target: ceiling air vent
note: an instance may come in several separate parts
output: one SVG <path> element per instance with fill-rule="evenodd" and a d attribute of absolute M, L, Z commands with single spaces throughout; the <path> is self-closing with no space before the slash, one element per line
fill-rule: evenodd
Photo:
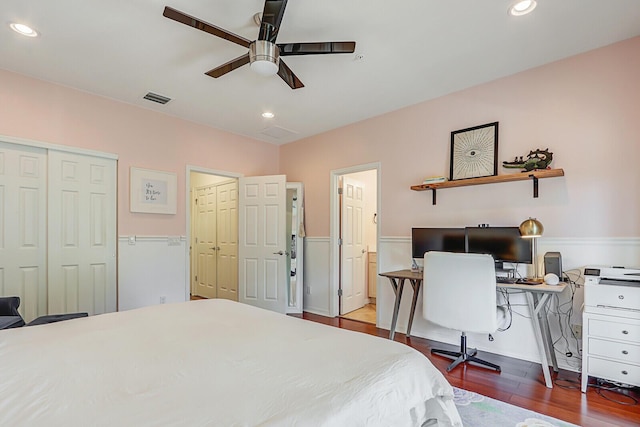
<path fill-rule="evenodd" d="M 167 97 L 157 94 L 150 92 L 148 92 L 143 98 L 147 100 L 155 102 L 161 104 L 165 104 L 172 100 L 171 99 Z"/>
<path fill-rule="evenodd" d="M 298 132 L 291 130 L 278 126 L 273 126 L 262 130 L 260 133 L 276 139 L 281 139 L 288 138 L 296 136 Z"/>

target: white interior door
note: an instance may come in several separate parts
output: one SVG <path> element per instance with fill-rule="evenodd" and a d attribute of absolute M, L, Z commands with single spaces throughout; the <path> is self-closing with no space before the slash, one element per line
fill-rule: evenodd
<path fill-rule="evenodd" d="M 21 300 L 20 313 L 27 322 L 47 313 L 46 232 L 46 204 L 47 196 L 46 163 L 47 155 L 44 149 L 0 143 L 0 296 L 19 296 Z"/>
<path fill-rule="evenodd" d="M 216 213 L 217 215 L 217 197 L 215 185 L 196 188 L 196 219 L 195 244 L 196 260 L 195 295 L 207 298 L 216 298 L 217 294 L 216 288 L 217 268 L 216 256 L 217 246 Z"/>
<path fill-rule="evenodd" d="M 238 260 L 237 256 L 238 246 L 238 184 L 235 180 L 232 182 L 217 185 L 217 297 L 238 301 Z"/>
<path fill-rule="evenodd" d="M 116 160 L 49 150 L 48 155 L 49 198 L 48 209 L 49 218 L 48 249 L 48 313 L 87 312 L 91 315 L 115 311 L 117 307 L 116 296 Z"/>
<path fill-rule="evenodd" d="M 286 245 L 286 175 L 248 177 L 239 179 L 239 240 L 238 249 L 239 271 L 239 301 L 282 313 L 286 312 L 287 305 L 286 276 Z"/>
<path fill-rule="evenodd" d="M 366 262 L 366 252 L 364 220 L 364 189 L 363 184 L 344 175 L 343 180 L 342 209 L 341 215 L 342 241 L 341 273 L 342 297 L 342 307 L 341 314 L 345 314 L 360 308 L 364 306 L 366 299 L 366 278 L 365 274 Z"/>

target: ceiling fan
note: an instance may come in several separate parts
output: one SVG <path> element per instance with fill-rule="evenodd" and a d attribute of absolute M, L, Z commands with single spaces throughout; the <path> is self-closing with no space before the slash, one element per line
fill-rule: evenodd
<path fill-rule="evenodd" d="M 341 42 L 282 43 L 276 45 L 277 38 L 287 2 L 287 0 L 265 0 L 264 8 L 260 22 L 260 28 L 257 40 L 252 41 L 167 6 L 164 8 L 163 16 L 221 38 L 225 39 L 249 49 L 249 52 L 205 73 L 215 79 L 250 62 L 251 68 L 260 74 L 269 75 L 277 74 L 294 90 L 305 86 L 284 62 L 280 60 L 280 56 L 350 53 L 355 52 L 355 41 Z"/>

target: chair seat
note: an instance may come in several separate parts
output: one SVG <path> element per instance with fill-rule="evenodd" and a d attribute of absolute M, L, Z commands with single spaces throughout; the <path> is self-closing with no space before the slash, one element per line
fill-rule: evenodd
<path fill-rule="evenodd" d="M 0 329 L 6 329 L 20 327 L 24 325 L 25 324 L 21 316 L 0 316 Z"/>
<path fill-rule="evenodd" d="M 47 315 L 39 317 L 32 321 L 25 326 L 32 326 L 53 323 L 61 321 L 73 319 L 77 318 L 88 317 L 88 313 L 72 313 L 51 315 Z"/>

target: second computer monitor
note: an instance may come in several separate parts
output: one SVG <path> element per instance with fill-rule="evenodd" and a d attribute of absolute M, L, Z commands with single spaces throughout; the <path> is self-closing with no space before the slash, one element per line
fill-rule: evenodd
<path fill-rule="evenodd" d="M 522 263 L 529 264 L 533 263 L 532 256 L 532 244 L 531 239 L 525 239 L 521 237 L 518 227 L 466 227 L 466 252 L 471 253 L 491 254 L 496 262 Z"/>

